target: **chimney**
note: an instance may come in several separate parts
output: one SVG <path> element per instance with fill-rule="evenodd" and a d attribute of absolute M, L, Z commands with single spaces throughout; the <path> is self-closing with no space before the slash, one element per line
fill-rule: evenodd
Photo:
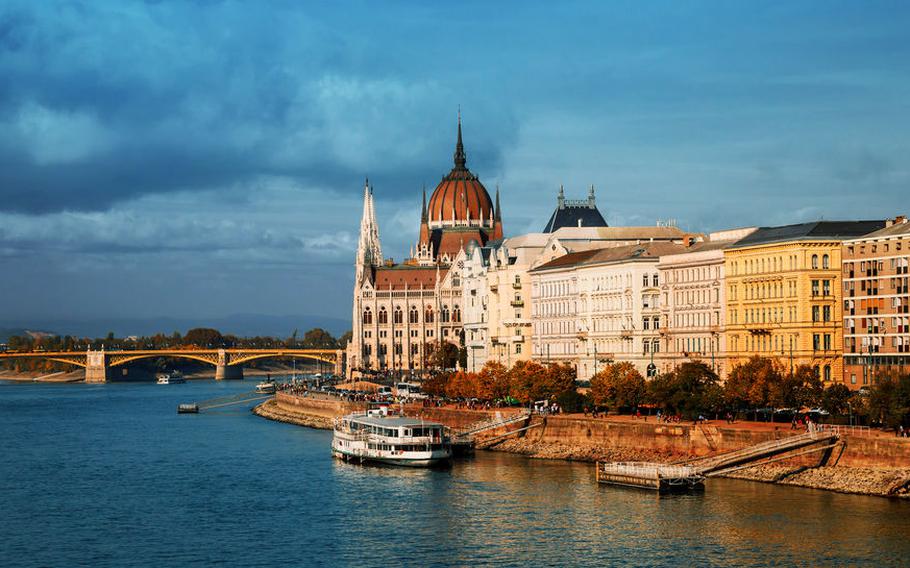
<path fill-rule="evenodd" d="M 893 224 L 900 224 L 907 223 L 907 217 L 904 215 L 900 215 L 896 216 L 893 222 Z"/>
<path fill-rule="evenodd" d="M 691 247 L 694 244 L 695 240 L 693 236 L 691 235 L 685 235 L 683 239 L 683 245 L 687 248 Z"/>
<path fill-rule="evenodd" d="M 578 219 L 577 221 L 577 225 L 580 229 L 582 226 L 582 219 Z"/>

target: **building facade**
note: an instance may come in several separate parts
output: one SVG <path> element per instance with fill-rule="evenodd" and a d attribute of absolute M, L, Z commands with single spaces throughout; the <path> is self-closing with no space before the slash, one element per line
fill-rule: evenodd
<path fill-rule="evenodd" d="M 364 190 L 364 207 L 355 266 L 355 282 L 353 295 L 352 338 L 347 350 L 349 373 L 356 374 L 377 372 L 412 373 L 428 368 L 428 358 L 437 342 L 444 341 L 461 346 L 463 342 L 461 270 L 468 246 L 482 246 L 503 237 L 498 192 L 494 203 L 484 186 L 467 167 L 459 118 L 453 169 L 439 182 L 428 201 L 424 190 L 418 238 L 409 258 L 397 264 L 390 259 L 383 259 L 373 200 L 373 190 L 368 182 Z"/>
<path fill-rule="evenodd" d="M 682 245 L 662 242 L 647 243 L 598 249 L 567 254 L 531 270 L 532 302 L 533 358 L 545 362 L 566 362 L 576 367 L 578 379 L 590 379 L 602 366 L 611 362 L 630 362 L 645 376 L 655 374 L 660 353 L 660 278 L 657 264 L 661 256 L 681 252 Z"/>
<path fill-rule="evenodd" d="M 902 216 L 888 222 L 886 227 L 861 238 L 844 241 L 842 250 L 843 308 L 843 344 L 844 360 L 843 383 L 854 390 L 874 384 L 881 377 L 910 373 L 910 267 L 910 223 Z"/>
<path fill-rule="evenodd" d="M 724 265 L 727 293 L 726 346 L 729 366 L 744 362 L 751 356 L 777 357 L 790 371 L 799 365 L 809 365 L 826 384 L 842 378 L 841 244 L 844 239 L 860 236 L 883 227 L 884 221 L 864 221 L 832 222 L 821 221 L 787 226 L 760 228 L 724 251 Z"/>
<path fill-rule="evenodd" d="M 658 264 L 661 286 L 661 352 L 658 365 L 661 372 L 669 372 L 680 363 L 689 360 L 700 360 L 708 363 L 721 379 L 725 379 L 729 367 L 726 360 L 725 319 L 726 294 L 724 262 L 724 250 L 756 229 L 747 228 L 711 233 L 704 242 L 688 243 L 684 252 L 662 256 Z"/>

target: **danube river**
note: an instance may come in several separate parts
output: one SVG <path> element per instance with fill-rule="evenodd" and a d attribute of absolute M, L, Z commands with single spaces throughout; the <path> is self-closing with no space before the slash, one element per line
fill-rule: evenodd
<path fill-rule="evenodd" d="M 197 381 L 182 385 L 128 384 L 0 384 L 0 565 L 7 566 L 398 566 L 512 565 L 517 566 L 598 566 L 845 565 L 906 566 L 910 555 L 910 502 L 728 480 L 711 480 L 705 494 L 659 498 L 650 493 L 595 485 L 591 465 L 533 460 L 485 451 L 442 472 L 347 465 L 329 457 L 330 433 L 266 421 L 241 408 L 177 416 L 176 404 L 251 390 L 254 382 Z"/>

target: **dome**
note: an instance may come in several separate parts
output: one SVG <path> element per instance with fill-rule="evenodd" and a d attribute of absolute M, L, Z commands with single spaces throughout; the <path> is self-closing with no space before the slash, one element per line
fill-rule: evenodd
<path fill-rule="evenodd" d="M 442 222 L 450 223 L 454 221 L 458 224 L 466 223 L 470 220 L 474 225 L 482 218 L 484 222 L 492 225 L 494 210 L 492 199 L 484 186 L 466 167 L 466 158 L 462 142 L 461 124 L 459 119 L 458 130 L 458 137 L 454 159 L 455 167 L 442 179 L 433 192 L 427 207 L 427 216 L 430 225 L 438 225 Z"/>

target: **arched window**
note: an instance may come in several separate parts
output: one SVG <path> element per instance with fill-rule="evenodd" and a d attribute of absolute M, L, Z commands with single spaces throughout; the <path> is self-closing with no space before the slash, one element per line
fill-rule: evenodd
<path fill-rule="evenodd" d="M 393 313 L 393 323 L 398 324 L 402 324 L 403 322 L 403 313 L 400 307 L 396 307 Z"/>
<path fill-rule="evenodd" d="M 811 258 L 811 268 L 814 269 L 818 269 L 818 255 L 813 254 Z"/>
<path fill-rule="evenodd" d="M 448 323 L 450 320 L 450 314 L 449 309 L 447 305 L 443 305 L 441 311 L 440 316 L 441 320 L 440 318 L 441 323 Z"/>
<path fill-rule="evenodd" d="M 387 324 L 388 322 L 388 317 L 387 312 L 384 306 L 380 308 L 378 315 L 378 323 L 381 324 Z"/>
<path fill-rule="evenodd" d="M 829 267 L 829 255 L 825 254 L 822 258 L 822 268 L 824 269 L 828 269 Z"/>
<path fill-rule="evenodd" d="M 452 321 L 456 323 L 457 323 L 461 321 L 461 315 L 459 306 L 455 305 L 453 309 L 452 316 Z"/>
<path fill-rule="evenodd" d="M 372 324 L 373 320 L 371 309 L 368 306 L 363 312 L 363 323 L 366 324 Z"/>
<path fill-rule="evenodd" d="M 434 321 L 434 313 L 431 307 L 427 307 L 425 313 L 424 323 L 433 323 Z"/>
<path fill-rule="evenodd" d="M 419 323 L 419 313 L 416 306 L 412 306 L 409 312 L 409 323 L 414 324 Z"/>

